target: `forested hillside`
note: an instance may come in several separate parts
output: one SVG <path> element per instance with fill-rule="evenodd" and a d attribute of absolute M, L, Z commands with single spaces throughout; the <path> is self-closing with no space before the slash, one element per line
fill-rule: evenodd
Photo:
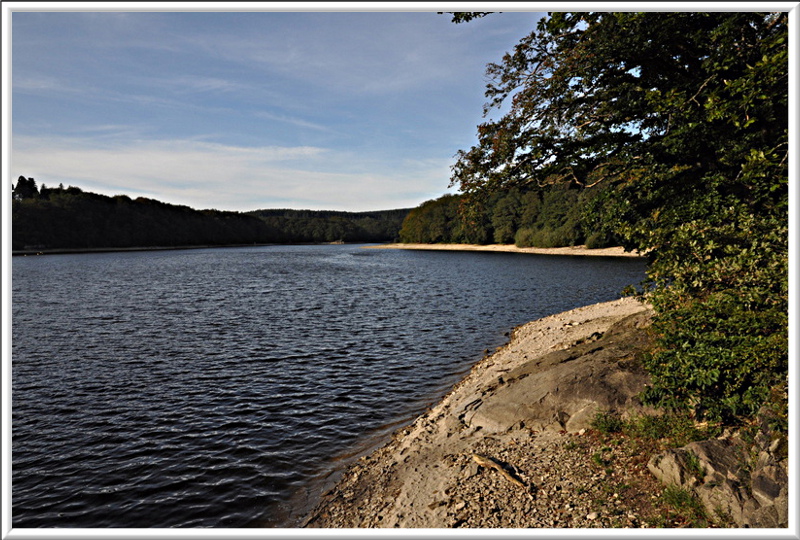
<path fill-rule="evenodd" d="M 491 194 L 482 204 L 470 206 L 463 195 L 446 195 L 438 199 L 426 202 L 409 212 L 400 231 L 401 243 L 432 243 L 515 244 L 519 247 L 559 247 L 585 244 L 590 248 L 606 247 L 617 244 L 618 240 L 611 232 L 599 231 L 600 227 L 586 217 L 586 213 L 598 193 L 599 189 L 581 189 L 578 185 L 558 184 L 544 188 L 522 187 Z"/>
<path fill-rule="evenodd" d="M 183 246 L 323 242 L 380 242 L 397 240 L 401 223 L 408 210 L 357 213 L 290 210 L 262 210 L 245 213 L 214 210 L 199 210 L 141 197 L 133 199 L 123 194 L 112 197 L 84 191 L 77 187 L 38 188 L 34 179 L 22 176 L 16 182 L 12 204 L 12 250 L 80 249 Z"/>

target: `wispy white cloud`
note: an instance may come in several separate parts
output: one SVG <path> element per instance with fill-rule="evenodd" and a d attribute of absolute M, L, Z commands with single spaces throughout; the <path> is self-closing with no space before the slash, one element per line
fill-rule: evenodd
<path fill-rule="evenodd" d="M 471 53 L 463 41 L 454 40 L 437 25 L 448 24 L 445 17 L 431 12 L 426 20 L 410 14 L 397 13 L 394 17 L 375 18 L 375 14 L 359 13 L 329 13 L 325 14 L 310 14 L 283 29 L 273 26 L 268 34 L 256 32 L 233 35 L 219 34 L 211 37 L 187 36 L 187 44 L 209 57 L 245 65 L 250 69 L 284 76 L 337 92 L 347 92 L 357 94 L 382 94 L 428 88 L 432 82 L 453 79 L 468 63 Z"/>
<path fill-rule="evenodd" d="M 13 89 L 16 91 L 29 91 L 58 90 L 63 88 L 61 81 L 54 77 L 43 75 L 35 75 L 37 76 L 15 77 L 13 81 Z"/>
<path fill-rule="evenodd" d="M 312 129 L 314 130 L 328 132 L 333 132 L 334 130 L 327 126 L 320 124 L 304 120 L 300 118 L 279 114 L 272 113 L 265 111 L 255 111 L 254 116 L 268 120 L 272 120 L 285 123 L 291 124 L 299 127 Z"/>
<path fill-rule="evenodd" d="M 407 162 L 401 167 L 389 165 L 380 170 L 372 165 L 355 170 L 347 165 L 359 162 L 354 156 L 317 147 L 246 147 L 225 145 L 197 140 L 140 141 L 118 142 L 95 139 L 16 137 L 11 161 L 13 174 L 36 178 L 40 184 L 55 185 L 62 183 L 109 195 L 130 194 L 198 208 L 213 208 L 244 211 L 277 206 L 317 209 L 371 210 L 415 206 L 424 200 L 440 194 L 446 181 L 442 175 L 446 168 L 443 162 Z"/>
<path fill-rule="evenodd" d="M 166 76 L 158 78 L 137 77 L 135 81 L 137 84 L 146 86 L 153 89 L 159 89 L 168 91 L 177 94 L 208 93 L 226 93 L 248 89 L 250 85 L 246 85 L 238 81 L 217 77 L 183 74 L 179 74 L 168 77 Z"/>

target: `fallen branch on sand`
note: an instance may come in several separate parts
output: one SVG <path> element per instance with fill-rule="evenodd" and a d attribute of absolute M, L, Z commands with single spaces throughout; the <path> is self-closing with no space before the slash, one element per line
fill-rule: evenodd
<path fill-rule="evenodd" d="M 472 454 L 472 459 L 480 466 L 493 469 L 497 471 L 506 479 L 510 482 L 524 489 L 529 496 L 532 497 L 525 483 L 516 475 L 509 472 L 504 464 L 493 458 L 478 454 Z"/>

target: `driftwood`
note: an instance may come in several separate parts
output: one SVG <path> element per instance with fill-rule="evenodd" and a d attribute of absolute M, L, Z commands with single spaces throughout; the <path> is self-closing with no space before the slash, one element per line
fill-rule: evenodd
<path fill-rule="evenodd" d="M 524 482 L 515 474 L 509 472 L 505 465 L 499 461 L 491 457 L 478 454 L 472 454 L 472 459 L 480 466 L 493 469 L 497 471 L 508 481 L 526 490 L 529 496 L 530 494 L 528 488 Z"/>

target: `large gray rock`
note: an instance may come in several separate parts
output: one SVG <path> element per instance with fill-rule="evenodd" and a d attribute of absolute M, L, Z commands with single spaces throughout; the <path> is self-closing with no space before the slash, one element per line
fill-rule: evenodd
<path fill-rule="evenodd" d="M 669 449 L 664 452 L 651 458 L 648 464 L 648 468 L 652 474 L 658 478 L 662 483 L 670 485 L 675 485 L 683 487 L 693 487 L 697 485 L 698 481 L 694 474 L 689 469 L 689 452 L 685 449 Z"/>
<path fill-rule="evenodd" d="M 478 427 L 487 432 L 501 432 L 522 425 L 535 430 L 565 430 L 573 432 L 588 428 L 597 411 L 626 413 L 645 410 L 637 398 L 650 379 L 635 355 L 645 347 L 649 337 L 642 328 L 648 325 L 651 315 L 649 311 L 629 316 L 615 324 L 602 336 L 597 334 L 565 350 L 556 351 L 530 361 L 506 374 L 495 387 L 463 410 L 463 422 L 472 427 Z"/>
<path fill-rule="evenodd" d="M 647 467 L 661 482 L 692 490 L 703 504 L 709 517 L 722 521 L 729 520 L 740 527 L 775 528 L 788 528 L 788 488 L 787 459 L 776 451 L 781 447 L 779 438 L 775 439 L 768 434 L 758 438 L 761 444 L 748 445 L 739 438 L 717 439 L 691 443 L 679 449 L 670 449 L 652 458 Z M 755 452 L 757 456 L 754 467 L 752 456 Z"/>

